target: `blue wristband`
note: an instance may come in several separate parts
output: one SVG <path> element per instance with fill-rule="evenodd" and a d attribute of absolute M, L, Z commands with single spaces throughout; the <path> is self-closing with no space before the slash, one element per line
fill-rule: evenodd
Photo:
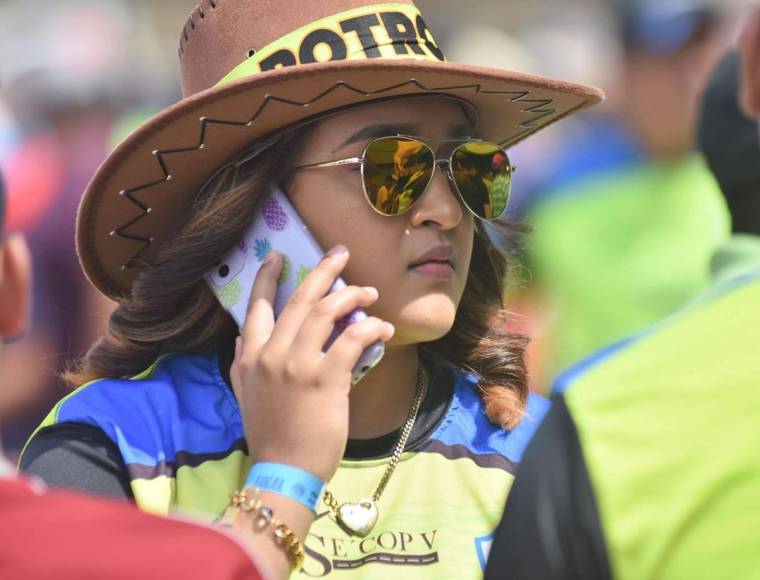
<path fill-rule="evenodd" d="M 262 491 L 274 493 L 288 497 L 300 503 L 316 513 L 317 507 L 323 496 L 326 486 L 325 482 L 307 471 L 288 465 L 276 463 L 262 462 L 252 466 L 244 487 L 255 487 Z"/>

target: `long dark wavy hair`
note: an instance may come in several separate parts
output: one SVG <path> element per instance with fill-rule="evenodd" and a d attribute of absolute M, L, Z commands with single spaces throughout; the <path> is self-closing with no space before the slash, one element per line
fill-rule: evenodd
<path fill-rule="evenodd" d="M 287 133 L 252 161 L 238 167 L 230 166 L 223 170 L 197 195 L 178 234 L 161 249 L 156 262 L 137 277 L 130 296 L 119 304 L 110 317 L 106 333 L 98 339 L 82 359 L 74 363 L 62 377 L 72 388 L 99 378 L 129 378 L 148 368 L 161 355 L 171 353 L 200 354 L 220 351 L 236 337 L 237 327 L 229 315 L 223 310 L 203 279 L 204 274 L 220 260 L 244 235 L 252 220 L 266 201 L 271 183 L 284 183 L 291 170 L 289 160 L 295 158 L 294 151 L 303 140 L 303 131 Z M 502 297 L 507 271 L 507 259 L 493 244 L 478 222 L 468 279 L 452 330 L 440 340 L 422 345 L 423 352 L 437 363 L 476 375 L 479 379 L 478 386 L 490 420 L 506 428 L 514 428 L 522 418 L 528 393 L 524 353 L 527 339 L 504 331 L 506 316 Z M 515 232 L 513 223 L 497 226 L 507 234 Z"/>

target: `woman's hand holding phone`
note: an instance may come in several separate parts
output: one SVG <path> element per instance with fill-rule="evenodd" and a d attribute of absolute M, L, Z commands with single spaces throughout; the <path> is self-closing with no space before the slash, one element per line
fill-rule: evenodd
<path fill-rule="evenodd" d="M 340 246 L 330 252 L 296 290 L 277 320 L 274 315 L 274 304 L 283 257 L 273 251 L 257 275 L 251 294 L 248 313 L 236 346 L 235 358 L 231 371 L 232 384 L 241 409 L 247 442 L 253 462 L 274 462 L 288 464 L 308 471 L 328 482 L 335 472 L 344 453 L 348 437 L 349 409 L 352 370 L 365 348 L 379 340 L 387 343 L 395 331 L 391 324 L 372 317 L 349 326 L 324 353 L 322 349 L 336 322 L 356 309 L 371 306 L 378 298 L 377 289 L 351 286 L 330 294 L 328 292 L 349 261 L 348 251 Z"/>
<path fill-rule="evenodd" d="M 369 318 L 352 324 L 344 330 L 324 353 L 323 348 L 337 321 L 358 308 L 371 306 L 378 298 L 377 290 L 351 286 L 329 293 L 350 258 L 345 248 L 339 247 L 329 253 L 311 272 L 295 291 L 275 321 L 274 307 L 283 260 L 279 253 L 271 252 L 257 274 L 252 288 L 247 314 L 236 345 L 235 359 L 230 372 L 232 384 L 241 410 L 246 438 L 253 463 L 270 462 L 287 464 L 307 471 L 328 482 L 335 472 L 344 453 L 348 437 L 349 399 L 353 370 L 365 349 L 377 341 L 388 341 L 394 334 L 393 326 L 376 318 Z M 246 512 L 241 511 L 233 524 L 267 566 L 274 577 L 289 577 L 290 563 L 283 550 L 268 538 L 251 532 L 257 528 Z M 299 502 L 278 494 L 263 492 L 261 501 L 303 541 L 314 519 L 314 513 Z"/>

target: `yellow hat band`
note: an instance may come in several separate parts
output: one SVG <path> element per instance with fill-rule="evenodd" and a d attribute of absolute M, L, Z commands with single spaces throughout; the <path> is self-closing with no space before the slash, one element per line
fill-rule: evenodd
<path fill-rule="evenodd" d="M 217 87 L 258 73 L 285 67 L 329 61 L 382 59 L 409 59 L 435 61 L 446 61 L 418 9 L 412 5 L 388 3 L 357 8 L 328 17 L 303 27 L 254 52 L 249 58 L 235 68 L 219 82 Z"/>

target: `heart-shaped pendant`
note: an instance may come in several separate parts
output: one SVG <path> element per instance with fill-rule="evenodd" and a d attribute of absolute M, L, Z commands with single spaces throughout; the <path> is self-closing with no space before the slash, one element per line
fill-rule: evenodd
<path fill-rule="evenodd" d="M 355 502 L 347 502 L 342 504 L 339 508 L 337 514 L 338 523 L 349 533 L 363 537 L 367 535 L 374 528 L 379 516 L 379 512 L 376 504 L 374 500 L 365 498 Z"/>

